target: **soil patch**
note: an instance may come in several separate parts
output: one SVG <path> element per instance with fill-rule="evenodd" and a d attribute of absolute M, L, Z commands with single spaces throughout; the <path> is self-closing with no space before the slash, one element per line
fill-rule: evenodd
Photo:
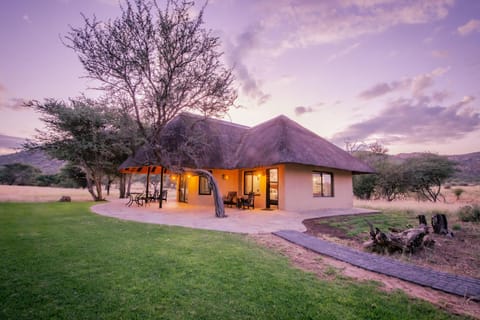
<path fill-rule="evenodd" d="M 440 271 L 463 275 L 480 279 L 480 254 L 478 250 L 480 246 L 480 224 L 470 223 L 462 223 L 460 230 L 454 230 L 454 238 L 430 233 L 435 242 L 434 248 L 425 248 L 414 254 L 407 254 L 395 253 L 390 255 L 390 257 L 406 262 L 431 268 Z M 368 229 L 363 233 L 356 236 L 350 236 L 346 230 L 332 226 L 336 222 L 345 221 L 349 216 L 340 216 L 338 217 L 322 218 L 310 219 L 303 222 L 307 229 L 306 233 L 317 237 L 346 245 L 354 248 L 363 251 L 363 243 L 368 236 Z"/>
<path fill-rule="evenodd" d="M 452 313 L 466 315 L 480 319 L 480 303 L 414 284 L 395 278 L 372 272 L 353 266 L 349 264 L 314 252 L 289 242 L 272 234 L 253 234 L 247 236 L 252 240 L 285 256 L 289 259 L 294 266 L 305 271 L 314 273 L 318 278 L 328 281 L 340 277 L 363 281 L 374 281 L 379 283 L 379 289 L 387 292 L 391 292 L 395 290 L 401 290 L 411 297 L 422 299 Z"/>

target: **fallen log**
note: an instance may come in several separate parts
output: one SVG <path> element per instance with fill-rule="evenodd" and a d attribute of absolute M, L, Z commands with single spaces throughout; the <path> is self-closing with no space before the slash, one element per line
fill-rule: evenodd
<path fill-rule="evenodd" d="M 375 228 L 368 220 L 367 222 L 370 228 L 370 240 L 364 243 L 364 248 L 371 251 L 381 253 L 392 253 L 398 251 L 408 253 L 413 253 L 424 247 L 432 247 L 435 241 L 428 236 L 428 226 L 425 224 L 421 224 L 417 227 L 411 228 L 398 232 L 383 233 L 379 228 Z"/>

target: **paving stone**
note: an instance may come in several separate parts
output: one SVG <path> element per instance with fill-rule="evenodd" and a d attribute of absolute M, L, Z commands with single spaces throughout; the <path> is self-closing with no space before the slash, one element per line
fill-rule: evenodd
<path fill-rule="evenodd" d="M 309 249 L 315 252 L 326 255 L 362 268 L 380 273 L 425 286 L 464 297 L 468 297 L 476 300 L 480 300 L 480 279 L 473 278 L 441 272 L 428 268 L 418 266 L 395 260 L 391 258 L 359 251 L 314 237 L 294 230 L 283 230 L 272 233 L 291 242 Z"/>

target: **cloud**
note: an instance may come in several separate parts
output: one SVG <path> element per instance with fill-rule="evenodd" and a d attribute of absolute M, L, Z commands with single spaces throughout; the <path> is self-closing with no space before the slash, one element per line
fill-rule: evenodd
<path fill-rule="evenodd" d="M 21 148 L 24 143 L 25 143 L 25 139 L 23 138 L 9 136 L 1 134 L 0 135 L 0 154 L 3 154 L 12 153 Z"/>
<path fill-rule="evenodd" d="M 12 98 L 8 99 L 6 98 L 8 90 L 1 82 L 0 85 L 0 111 L 3 109 L 18 110 L 22 109 L 25 102 L 25 100 L 18 98 Z"/>
<path fill-rule="evenodd" d="M 321 102 L 320 102 L 310 106 L 299 106 L 295 107 L 294 111 L 296 115 L 297 116 L 301 116 L 304 114 L 308 113 L 312 113 L 317 112 L 319 108 L 325 105 L 325 103 Z"/>
<path fill-rule="evenodd" d="M 29 24 L 33 23 L 32 22 L 28 14 L 24 14 L 22 17 L 23 20 Z"/>
<path fill-rule="evenodd" d="M 379 83 L 368 89 L 364 91 L 363 91 L 358 95 L 360 99 L 368 100 L 376 98 L 398 90 L 406 88 L 408 86 L 408 82 L 406 81 L 394 81 L 396 82 L 386 83 Z"/>
<path fill-rule="evenodd" d="M 330 63 L 335 60 L 349 54 L 353 51 L 357 49 L 360 45 L 360 43 L 355 43 L 350 46 L 349 46 L 338 52 L 332 55 L 327 59 L 327 63 Z"/>
<path fill-rule="evenodd" d="M 279 40 L 276 50 L 286 50 L 292 48 L 301 48 L 320 44 L 333 43 L 349 39 L 354 39 L 367 34 L 381 33 L 388 29 L 399 25 L 412 24 L 423 24 L 442 19 L 446 17 L 455 0 L 439 0 L 435 1 L 425 0 L 396 1 L 390 0 L 337 0 L 325 1 L 303 0 L 280 0 L 274 1 L 260 0 L 255 2 L 258 12 L 262 12 L 261 20 L 268 32 L 280 33 Z"/>
<path fill-rule="evenodd" d="M 262 27 L 258 25 L 252 25 L 236 38 L 236 42 L 227 44 L 226 56 L 229 64 L 233 66 L 236 78 L 240 84 L 242 92 L 249 97 L 256 100 L 259 105 L 266 103 L 269 99 L 270 95 L 263 92 L 258 81 L 255 78 L 249 70 L 245 62 L 245 61 L 251 50 L 258 45 L 258 36 L 261 31 Z"/>
<path fill-rule="evenodd" d="M 379 83 L 359 93 L 358 97 L 364 100 L 368 100 L 380 97 L 393 92 L 410 89 L 412 94 L 416 97 L 420 97 L 424 95 L 425 90 L 433 86 L 434 84 L 434 79 L 441 76 L 447 72 L 451 68 L 447 67 L 437 68 L 432 71 L 428 73 L 421 74 L 408 78 L 406 78 L 388 83 L 386 82 Z"/>
<path fill-rule="evenodd" d="M 295 107 L 295 114 L 298 116 L 300 116 L 306 113 L 311 113 L 316 111 L 315 109 L 311 107 L 299 106 L 297 107 Z"/>
<path fill-rule="evenodd" d="M 480 20 L 476 19 L 472 19 L 465 24 L 457 28 L 458 33 L 462 36 L 466 36 L 474 32 L 480 32 Z"/>
<path fill-rule="evenodd" d="M 467 134 L 480 128 L 480 112 L 476 109 L 469 106 L 476 100 L 471 96 L 466 96 L 460 101 L 449 106 L 427 105 L 423 100 L 413 99 L 399 99 L 392 102 L 382 111 L 377 115 L 365 121 L 354 124 L 350 126 L 345 130 L 335 135 L 332 139 L 337 143 L 341 143 L 349 139 L 361 140 L 380 139 L 387 142 L 424 143 L 429 143 L 442 141 L 459 139 L 463 137 Z"/>
<path fill-rule="evenodd" d="M 448 51 L 444 50 L 434 50 L 431 52 L 431 56 L 435 58 L 447 58 L 449 55 Z"/>
<path fill-rule="evenodd" d="M 3 100 L 0 95 L 0 110 L 4 109 L 8 109 L 17 111 L 21 110 L 25 108 L 24 105 L 26 102 L 26 100 L 18 98 L 12 98 L 8 100 L 4 101 Z"/>

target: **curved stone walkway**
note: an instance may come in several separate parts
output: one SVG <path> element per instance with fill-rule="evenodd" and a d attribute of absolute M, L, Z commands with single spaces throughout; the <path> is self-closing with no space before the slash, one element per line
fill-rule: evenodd
<path fill-rule="evenodd" d="M 291 212 L 279 210 L 267 211 L 259 209 L 251 210 L 245 210 L 234 208 L 225 208 L 228 218 L 216 218 L 213 207 L 192 206 L 174 201 L 165 202 L 162 209 L 158 209 L 158 203 L 153 203 L 147 206 L 139 207 L 135 205 L 129 207 L 125 205 L 126 199 L 115 199 L 115 200 L 95 205 L 91 207 L 92 211 L 98 214 L 115 218 L 146 223 L 180 226 L 202 229 L 241 233 L 269 233 L 287 228 L 291 230 L 305 231 L 306 229 L 302 222 L 302 220 L 319 217 L 370 213 L 376 211 L 369 209 L 354 208 L 344 209 L 330 209 L 318 210 L 307 212 Z"/>
<path fill-rule="evenodd" d="M 437 271 L 427 268 L 417 266 L 386 257 L 359 251 L 340 245 L 326 241 L 294 230 L 282 230 L 272 233 L 278 236 L 293 243 L 304 247 L 318 253 L 330 256 L 334 258 L 371 271 L 384 274 L 421 285 L 429 287 L 446 292 L 480 301 L 480 279 L 471 278 Z"/>

